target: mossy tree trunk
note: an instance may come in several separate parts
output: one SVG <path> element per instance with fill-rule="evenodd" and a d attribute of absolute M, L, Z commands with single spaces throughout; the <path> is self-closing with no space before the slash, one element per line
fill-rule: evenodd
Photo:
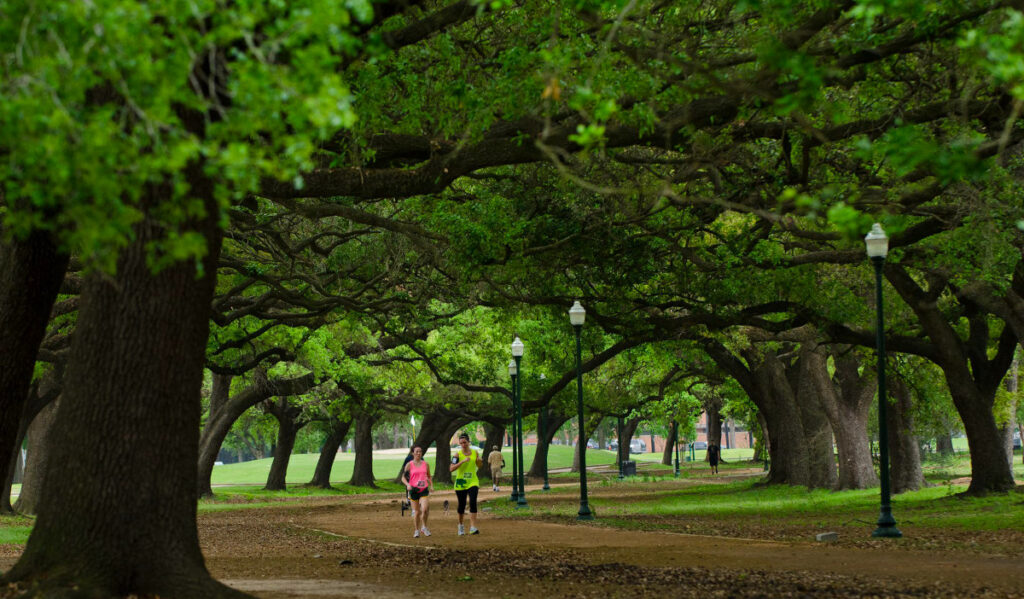
<path fill-rule="evenodd" d="M 266 403 L 266 411 L 272 415 L 278 421 L 278 433 L 272 462 L 264 490 L 279 491 L 286 489 L 286 476 L 288 467 L 298 433 L 309 421 L 302 417 L 302 411 L 300 407 L 291 405 L 286 397 L 281 397 Z"/>
<path fill-rule="evenodd" d="M 1013 360 L 1019 341 L 1010 324 L 1004 324 L 997 336 L 990 329 L 990 318 L 969 301 L 964 303 L 967 324 L 965 340 L 962 329 L 953 328 L 936 297 L 946 289 L 947 279 L 937 274 L 928 278 L 926 290 L 899 264 L 887 264 L 885 268 L 886 278 L 916 315 L 930 343 L 918 350 L 941 368 L 957 411 L 963 423 L 970 451 L 971 467 L 971 482 L 966 493 L 970 495 L 981 495 L 991 492 L 1005 492 L 1015 488 L 1012 469 L 1008 461 L 993 411 L 996 393 Z"/>
<path fill-rule="evenodd" d="M 559 429 L 569 420 L 569 416 L 553 414 L 549 410 L 546 415 L 545 424 L 545 430 L 543 435 L 539 435 L 534 458 L 526 477 L 533 477 L 542 478 L 544 475 L 543 467 L 546 462 L 552 440 Z"/>
<path fill-rule="evenodd" d="M 836 488 L 838 477 L 833 442 L 834 433 L 822 404 L 821 398 L 814 383 L 815 378 L 828 379 L 827 360 L 811 359 L 821 355 L 812 351 L 815 346 L 811 343 L 802 343 L 796 360 L 789 369 L 789 381 L 791 388 L 795 389 L 801 423 L 805 438 L 808 466 L 808 488 Z"/>
<path fill-rule="evenodd" d="M 920 445 L 917 438 L 913 433 L 913 404 L 909 386 L 901 379 L 894 376 L 890 385 L 891 395 L 887 412 L 888 436 L 890 452 L 890 478 L 892 492 L 896 494 L 919 489 L 927 485 L 923 473 L 920 456 Z"/>
<path fill-rule="evenodd" d="M 327 489 L 331 489 L 330 478 L 333 467 L 339 448 L 344 441 L 351 427 L 351 421 L 332 417 L 328 423 L 329 428 L 328 435 L 322 447 L 312 479 L 306 486 Z"/>
<path fill-rule="evenodd" d="M 831 423 L 836 442 L 838 457 L 838 490 L 861 489 L 879 485 L 872 461 L 868 431 L 868 419 L 877 388 L 877 374 L 872 368 L 865 368 L 861 372 L 861 360 L 852 347 L 833 347 L 827 353 L 824 346 L 818 346 L 804 358 L 815 365 L 809 372 L 822 405 Z M 827 362 L 830 353 L 833 359 L 834 375 L 829 378 Z"/>
<path fill-rule="evenodd" d="M 27 461 L 18 500 L 13 507 L 10 503 L 13 479 L 13 472 L 9 473 L 0 492 L 0 512 L 35 513 L 35 508 L 48 455 L 46 441 L 54 416 L 53 407 L 59 397 L 63 381 L 64 361 L 58 358 L 44 375 L 38 384 L 34 384 L 22 412 L 15 447 L 20 448 L 24 442 L 28 444 Z M 16 451 L 12 458 L 20 456 L 20 451 Z"/>
<path fill-rule="evenodd" d="M 376 416 L 369 414 L 360 414 L 355 418 L 354 452 L 353 474 L 348 484 L 354 486 L 362 486 L 376 488 L 373 470 L 373 427 L 377 420 Z"/>
<path fill-rule="evenodd" d="M 68 266 L 69 256 L 59 251 L 51 236 L 44 232 L 34 232 L 26 238 L 0 242 L 0 340 L 0 468 L 0 482 L 10 478 L 11 457 L 17 448 L 22 414 L 28 396 L 36 359 L 56 297 Z M 9 496 L 7 496 L 0 510 L 9 511 Z"/>
<path fill-rule="evenodd" d="M 22 556 L 2 581 L 27 586 L 40 595 L 93 597 L 137 595 L 168 597 L 249 597 L 211 579 L 199 547 L 196 520 L 196 466 L 198 455 L 201 389 L 211 303 L 222 236 L 218 226 L 220 213 L 200 166 L 186 171 L 193 197 L 207 198 L 203 221 L 185 223 L 182 229 L 195 232 L 207 242 L 200 273 L 194 261 L 177 262 L 154 274 L 150 266 L 151 248 L 171 233 L 148 214 L 170 197 L 170 185 L 149 185 L 139 205 L 143 218 L 134 228 L 134 239 L 121 251 L 114 276 L 97 273 L 86 276 L 60 404 L 52 434 L 62 442 L 52 445 L 36 522 Z"/>
<path fill-rule="evenodd" d="M 45 475 L 51 452 L 51 434 L 60 403 L 59 399 L 49 403 L 37 414 L 28 427 L 27 436 L 27 455 L 26 474 L 21 487 L 21 492 L 14 506 L 15 510 L 24 514 L 32 514 L 36 513 L 41 497 Z"/>
<path fill-rule="evenodd" d="M 664 448 L 661 463 L 664 465 L 672 466 L 673 464 L 675 446 L 678 438 L 678 422 L 673 421 L 669 431 L 669 435 Z"/>
<path fill-rule="evenodd" d="M 200 497 L 208 497 L 213 495 L 211 483 L 212 470 L 224 441 L 234 423 L 245 411 L 275 395 L 286 396 L 302 394 L 313 388 L 317 384 L 313 373 L 288 379 L 270 381 L 260 376 L 254 383 L 224 401 L 219 400 L 211 404 L 210 415 L 200 437 L 197 478 L 197 490 Z"/>
<path fill-rule="evenodd" d="M 452 436 L 456 434 L 461 427 L 471 421 L 467 419 L 457 419 L 449 422 L 447 427 L 439 433 L 434 442 L 436 446 L 435 463 L 432 470 L 433 479 L 435 483 L 452 484 L 453 480 L 449 468 L 451 464 L 452 453 L 450 444 Z"/>
<path fill-rule="evenodd" d="M 493 450 L 496 445 L 500 450 L 505 433 L 505 425 L 493 423 L 489 422 L 485 424 L 486 438 L 484 442 L 482 459 L 483 463 L 478 472 L 480 478 L 492 479 L 491 467 L 488 459 Z M 538 441 L 538 448 L 541 442 Z"/>

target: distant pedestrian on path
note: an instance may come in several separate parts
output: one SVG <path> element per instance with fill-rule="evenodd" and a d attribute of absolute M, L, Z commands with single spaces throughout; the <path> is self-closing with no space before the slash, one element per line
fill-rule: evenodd
<path fill-rule="evenodd" d="M 499 447 L 500 446 L 496 445 L 492 447 L 492 451 L 489 455 L 488 460 L 492 476 L 492 487 L 493 491 L 498 492 L 500 491 L 500 480 L 505 463 Z"/>
<path fill-rule="evenodd" d="M 413 459 L 406 464 L 403 474 L 403 479 L 406 485 L 413 508 L 414 538 L 419 537 L 421 533 L 425 536 L 432 535 L 427 527 L 427 522 L 429 514 L 429 494 L 432 487 L 432 480 L 429 464 L 422 459 L 423 451 L 421 447 L 417 446 L 413 448 Z"/>
<path fill-rule="evenodd" d="M 479 480 L 477 476 L 477 469 L 484 464 L 478 452 L 470 447 L 468 433 L 461 433 L 458 438 L 460 447 L 453 459 L 449 470 L 455 473 L 454 487 L 458 501 L 457 511 L 459 520 L 458 531 L 459 536 L 466 534 L 464 526 L 464 515 L 468 500 L 470 515 L 470 535 L 480 534 L 477 528 L 477 500 L 479 489 Z"/>
<path fill-rule="evenodd" d="M 713 474 L 717 474 L 720 455 L 718 446 L 712 443 L 708 445 L 707 452 L 707 457 Z"/>

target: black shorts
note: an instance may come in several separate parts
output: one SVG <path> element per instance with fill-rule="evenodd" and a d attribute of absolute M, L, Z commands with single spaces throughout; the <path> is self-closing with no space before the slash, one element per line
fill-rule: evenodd
<path fill-rule="evenodd" d="M 420 498 L 429 496 L 429 488 L 425 488 L 421 490 L 413 489 L 409 490 L 409 494 L 410 500 L 415 501 L 419 500 Z"/>

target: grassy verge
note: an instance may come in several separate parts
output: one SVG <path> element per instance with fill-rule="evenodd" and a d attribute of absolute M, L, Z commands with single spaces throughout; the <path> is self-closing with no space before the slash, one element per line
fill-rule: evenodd
<path fill-rule="evenodd" d="M 357 487 L 345 484 L 336 485 L 333 489 L 312 488 L 301 486 L 293 486 L 283 491 L 268 491 L 260 488 L 245 486 L 221 487 L 215 488 L 215 497 L 200 499 L 198 508 L 200 513 L 279 506 L 285 503 L 292 504 L 304 504 L 321 503 L 328 500 L 367 494 L 400 494 L 405 490 L 402 485 L 389 481 L 377 481 L 377 488 L 365 487 Z"/>
<path fill-rule="evenodd" d="M 811 542 L 817 532 L 838 531 L 843 544 L 855 546 L 894 542 L 870 539 L 880 509 L 878 488 L 851 491 L 809 490 L 803 487 L 761 486 L 756 479 L 728 480 L 728 466 L 715 481 L 706 474 L 684 468 L 680 478 L 652 473 L 619 481 L 615 476 L 588 477 L 589 504 L 597 516 L 596 525 L 626 529 Z M 893 513 L 905 537 L 897 542 L 902 546 L 920 549 L 962 550 L 1024 557 L 1024 491 L 979 498 L 960 497 L 967 485 L 947 483 L 893 496 Z M 493 503 L 494 514 L 511 518 L 534 517 L 574 523 L 578 506 L 579 488 L 571 485 L 546 493 L 530 493 L 531 510 L 516 510 L 502 501 Z M 954 463 L 953 474 L 962 466 Z"/>
<path fill-rule="evenodd" d="M 214 466 L 211 483 L 215 485 L 264 485 L 273 459 L 268 458 L 246 462 Z M 312 477 L 319 454 L 296 454 L 291 457 L 285 483 L 292 485 L 306 484 Z M 397 475 L 404 461 L 404 456 L 391 454 L 382 454 L 374 456 L 373 471 L 378 480 L 388 480 Z M 355 454 L 338 453 L 332 471 L 332 484 L 341 484 L 351 479 Z M 549 448 L 548 465 L 552 470 L 572 466 L 574 447 L 553 445 Z M 615 453 L 606 450 L 587 450 L 588 465 L 615 464 Z M 536 446 L 525 446 L 523 452 L 526 465 L 532 464 Z M 503 450 L 507 468 L 510 472 L 512 460 L 511 447 Z M 639 454 L 636 458 L 646 460 L 660 460 L 661 454 Z M 426 458 L 433 468 L 435 464 L 434 452 L 429 450 Z M 698 457 L 702 457 L 703 452 L 698 452 Z"/>

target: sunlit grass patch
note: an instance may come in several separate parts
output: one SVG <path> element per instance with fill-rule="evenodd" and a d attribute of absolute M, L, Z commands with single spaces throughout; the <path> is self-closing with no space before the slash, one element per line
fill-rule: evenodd
<path fill-rule="evenodd" d="M 6 525 L 0 521 L 0 545 L 7 544 L 22 545 L 26 543 L 32 529 L 32 525 Z"/>

